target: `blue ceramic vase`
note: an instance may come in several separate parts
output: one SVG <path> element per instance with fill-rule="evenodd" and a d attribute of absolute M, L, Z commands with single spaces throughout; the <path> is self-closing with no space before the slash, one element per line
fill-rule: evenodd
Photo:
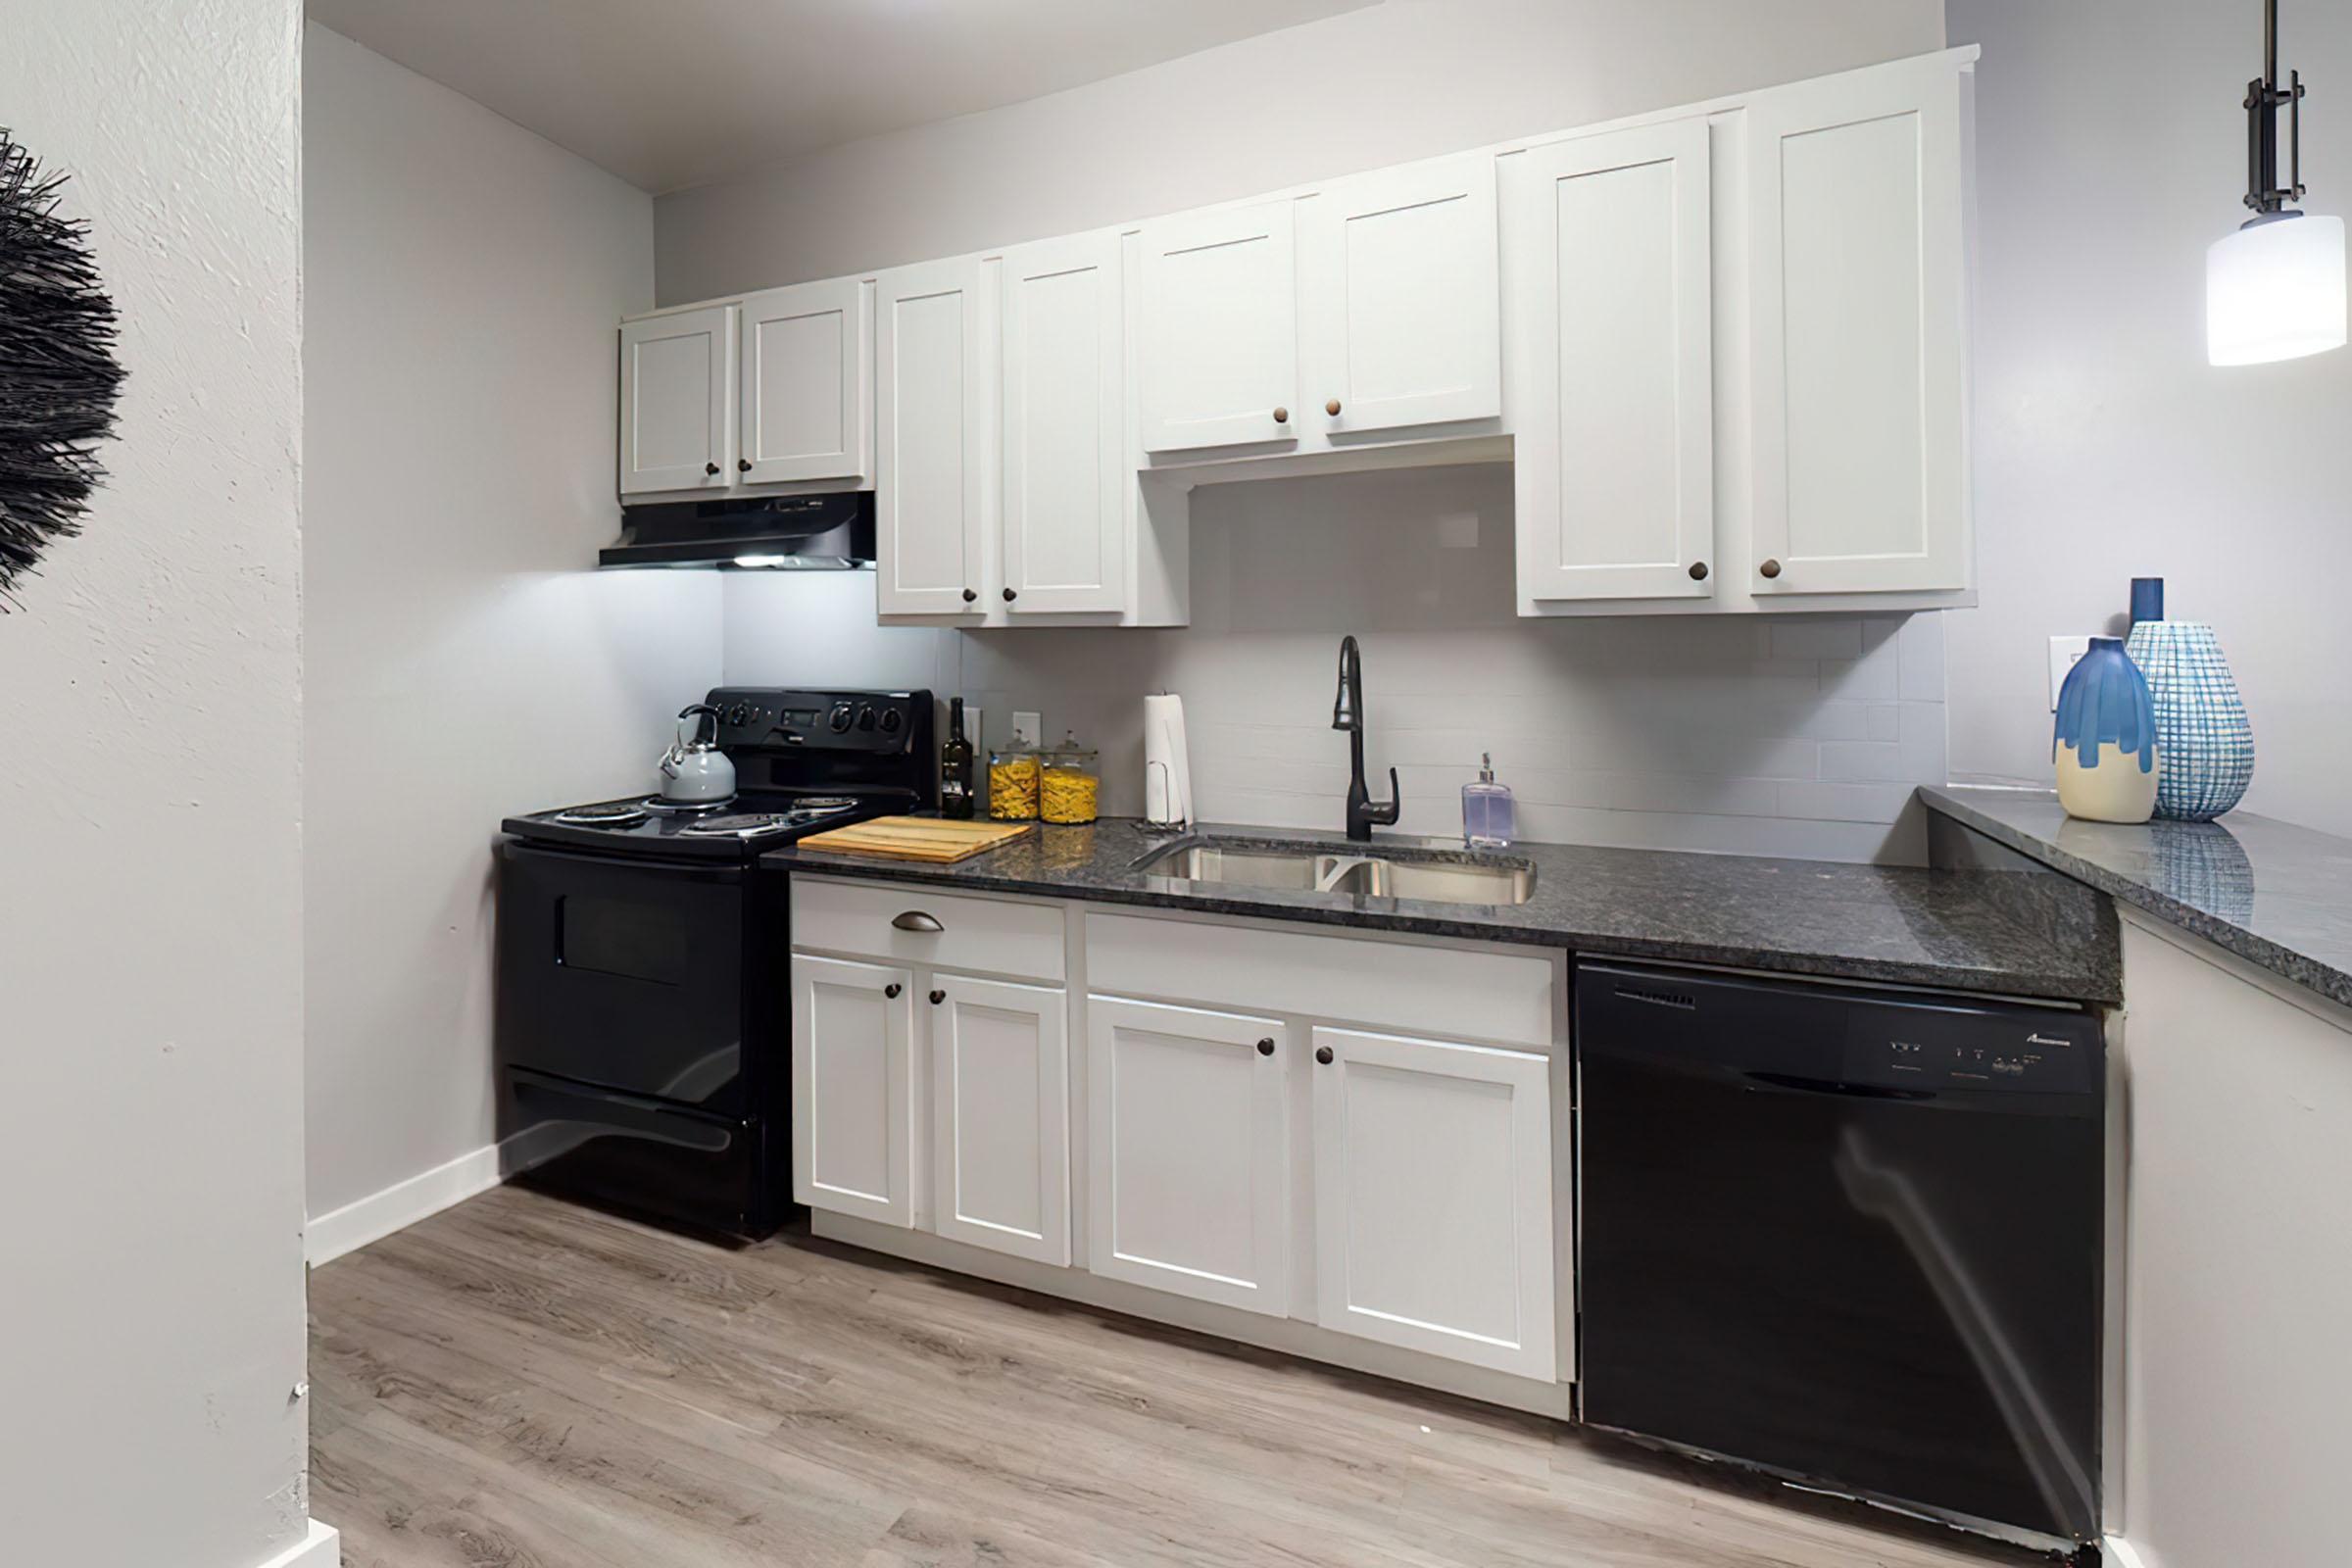
<path fill-rule="evenodd" d="M 2072 668 L 2061 688 L 2054 731 L 2053 753 L 2060 802 L 2070 815 L 2093 821 L 2145 823 L 2153 810 L 2159 784 L 2158 748 L 2150 688 L 2118 638 L 2091 638 L 2089 650 Z"/>
<path fill-rule="evenodd" d="M 2134 620 L 2128 652 L 2146 677 L 2153 699 L 2157 744 L 2164 760 L 2155 808 L 2158 816 L 2205 822 L 2235 808 L 2247 790 L 2254 768 L 2254 746 L 2247 712 L 2211 626 L 2204 623 L 2156 619 Z"/>

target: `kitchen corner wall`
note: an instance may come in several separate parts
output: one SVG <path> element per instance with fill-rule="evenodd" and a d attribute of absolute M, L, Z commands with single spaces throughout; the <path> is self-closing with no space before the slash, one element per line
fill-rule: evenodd
<path fill-rule="evenodd" d="M 1520 799 L 1522 834 L 1535 839 L 1854 859 L 1917 860 L 1923 848 L 1909 800 L 1914 784 L 1944 777 L 1941 626 L 1937 615 L 1519 620 L 1513 612 L 1510 469 L 1489 466 L 1210 486 L 1194 492 L 1192 627 L 1165 631 L 1053 628 L 975 632 L 875 626 L 870 573 L 735 573 L 726 577 L 726 671 L 731 682 L 925 685 L 983 705 L 987 740 L 1004 739 L 1013 708 L 1041 710 L 1050 741 L 1071 727 L 1104 754 L 1106 812 L 1132 815 L 1142 805 L 1142 695 L 1167 689 L 1185 697 L 1200 815 L 1207 821 L 1337 828 L 1348 778 L 1347 738 L 1330 730 L 1340 636 L 1359 635 L 1368 699 L 1367 761 L 1382 795 L 1388 766 L 1398 769 L 1406 833 L 1458 834 L 1460 791 L 1486 751 Z"/>
<path fill-rule="evenodd" d="M 302 1185 L 300 493 L 302 456 L 298 5 L 292 0 L 8 0 L 0 44 L 0 121 L 66 184 L 60 210 L 89 224 L 89 247 L 120 315 L 119 356 L 127 372 L 83 536 L 57 543 L 0 626 L 0 1061 L 5 1063 L 8 1121 L 0 1145 L 0 1229 L 8 1255 L 0 1316 L 0 1560 L 25 1568 L 252 1568 L 304 1539 L 308 1522 Z"/>
<path fill-rule="evenodd" d="M 1527 836 L 1839 858 L 1919 859 L 1923 835 L 1904 808 L 1914 784 L 1945 779 L 1939 617 L 1517 619 L 1512 612 L 1510 470 L 1495 466 L 1233 484 L 1194 492 L 1194 625 L 1171 632 L 1039 630 L 970 633 L 875 627 L 870 575 L 731 574 L 725 585 L 726 676 L 739 682 L 924 684 L 984 703 L 992 741 L 1013 708 L 1041 710 L 1051 740 L 1070 725 L 1103 750 L 1109 810 L 1141 808 L 1141 695 L 1165 688 L 1186 697 L 1200 812 L 1212 818 L 1278 825 L 1337 826 L 1346 786 L 1346 741 L 1328 729 L 1339 636 L 1353 631 L 1364 645 L 1372 765 L 1399 768 L 1408 832 L 1458 832 L 1458 789 L 1486 750 L 1521 798 Z M 1936 49 L 1944 42 L 1940 0 L 1392 0 L 1039 100 L 844 146 L 748 179 L 663 196 L 656 206 L 660 295 L 664 305 L 1047 236 Z"/>
<path fill-rule="evenodd" d="M 1977 82 L 1979 229 L 1975 454 L 1982 609 L 1948 615 L 1955 777 L 2047 784 L 2051 765 L 2045 649 L 2050 634 L 2120 632 L 2132 575 L 2166 576 L 2170 614 L 2213 623 L 2247 698 L 2259 759 L 2246 808 L 2352 835 L 2352 696 L 2344 562 L 2352 510 L 2352 349 L 2276 365 L 2217 369 L 2204 361 L 2204 251 L 2244 218 L 2244 84 L 2261 67 L 2261 6 L 2254 0 L 1951 1 L 1951 39 L 1983 45 Z M 2281 7 L 2281 70 L 2298 67 L 2310 83 L 2303 164 L 2312 213 L 2352 215 L 2352 5 L 2291 0 Z"/>
<path fill-rule="evenodd" d="M 647 196 L 467 100 L 315 24 L 304 49 L 308 457 L 303 624 L 308 721 L 304 777 L 310 1216 L 315 1219 L 457 1160 L 477 1177 L 496 1134 L 491 1064 L 493 841 L 506 814 L 645 788 L 675 710 L 717 679 L 719 586 L 711 574 L 582 570 L 613 533 L 614 319 L 653 303 L 652 205 Z M 367 1224 L 349 1217 L 321 1232 L 348 1241 Z"/>

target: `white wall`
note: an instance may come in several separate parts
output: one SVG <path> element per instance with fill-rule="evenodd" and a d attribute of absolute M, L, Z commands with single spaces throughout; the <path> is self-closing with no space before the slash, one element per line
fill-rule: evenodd
<path fill-rule="evenodd" d="M 718 585 L 710 573 L 596 573 L 593 553 L 614 536 L 615 318 L 652 302 L 652 208 L 646 195 L 448 90 L 315 24 L 306 37 L 305 205 L 309 461 L 306 545 L 309 1199 L 314 1218 L 490 1144 L 495 1134 L 490 1057 L 492 845 L 504 815 L 648 787 L 672 715 L 718 676 Z"/>
<path fill-rule="evenodd" d="M 1521 834 L 1535 839 L 1853 858 L 1921 857 L 1906 807 L 1914 782 L 1943 777 L 1944 742 L 1938 617 L 1749 617 L 1520 621 L 1513 612 L 1510 470 L 1489 466 L 1204 487 L 1193 493 L 1193 626 L 1164 632 L 1053 628 L 971 633 L 874 626 L 871 574 L 733 574 L 727 579 L 726 668 L 731 682 L 924 684 L 982 704 L 988 738 L 1004 739 L 1014 708 L 1041 709 L 1051 740 L 1072 726 L 1104 752 L 1106 812 L 1132 815 L 1142 808 L 1142 694 L 1167 689 L 1185 696 L 1200 811 L 1205 820 L 1331 829 L 1340 826 L 1348 774 L 1347 738 L 1330 729 L 1340 636 L 1360 636 L 1368 700 L 1367 762 L 1384 797 L 1386 767 L 1398 767 L 1406 833 L 1459 833 L 1459 791 L 1486 751 L 1521 800 Z"/>
<path fill-rule="evenodd" d="M 1917 616 L 1898 642 L 1893 619 L 1519 621 L 1511 612 L 1509 470 L 1494 467 L 1211 487 L 1194 492 L 1194 624 L 1187 632 L 876 632 L 867 577 L 735 576 L 726 586 L 729 679 L 925 681 L 985 703 L 993 738 L 1012 708 L 1040 709 L 1052 733 L 1071 723 L 1104 749 L 1109 810 L 1141 808 L 1140 695 L 1165 687 L 1187 697 L 1202 812 L 1229 821 L 1334 826 L 1346 789 L 1346 742 L 1327 728 L 1339 635 L 1363 640 L 1371 704 L 1370 763 L 1400 766 L 1409 832 L 1458 832 L 1458 789 L 1486 750 L 1524 799 L 1527 836 L 1851 858 L 1918 858 L 1921 836 L 1904 809 L 1912 784 L 1945 777 L 1939 624 Z M 661 292 L 665 304 L 1052 234 L 1938 48 L 1943 19 L 1933 1 L 1817 0 L 1759 9 L 1722 0 L 1393 0 L 1388 4 L 1224 47 L 1050 98 L 840 148 L 750 180 L 664 197 L 657 204 Z"/>
<path fill-rule="evenodd" d="M 2244 218 L 2244 83 L 2261 69 L 2261 7 L 2197 0 L 1950 0 L 1951 38 L 1984 45 L 1977 76 L 1980 235 L 1976 452 L 1982 609 L 1950 616 L 1952 762 L 1956 777 L 2047 782 L 2051 763 L 2045 644 L 2049 634 L 2100 632 L 2125 611 L 2132 575 L 2165 575 L 2172 615 L 2213 622 L 2247 698 L 2260 759 L 2246 808 L 2338 833 L 2352 833 L 2352 693 L 2341 672 L 2352 657 L 2352 623 L 2343 612 L 2342 567 L 2352 477 L 2352 351 L 2274 366 L 2214 369 L 2203 359 L 2204 249 Z M 2293 2 L 2282 8 L 2282 67 L 2299 66 L 2310 82 L 2304 164 L 2313 213 L 2352 214 L 2352 6 Z"/>
<path fill-rule="evenodd" d="M 58 546 L 0 632 L 0 1038 L 9 1107 L 0 1148 L 0 1226 L 10 1260 L 0 1304 L 0 1556 L 12 1563 L 105 1568 L 249 1568 L 302 1538 L 306 1526 L 302 1161 L 299 572 L 299 7 L 290 0 L 11 0 L 0 60 L 0 112 L 19 139 L 72 177 L 65 209 L 91 220 L 94 251 L 120 309 L 127 383 L 86 536 Z"/>

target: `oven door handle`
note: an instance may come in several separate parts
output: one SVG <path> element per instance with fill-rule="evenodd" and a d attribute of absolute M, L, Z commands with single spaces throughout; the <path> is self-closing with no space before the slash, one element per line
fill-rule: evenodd
<path fill-rule="evenodd" d="M 635 869 L 658 871 L 670 880 L 724 885 L 740 884 L 745 869 L 738 865 L 691 863 L 673 859 L 643 857 L 633 853 L 602 854 L 571 851 L 508 838 L 503 845 L 503 854 L 515 859 L 591 867 L 601 870 Z"/>

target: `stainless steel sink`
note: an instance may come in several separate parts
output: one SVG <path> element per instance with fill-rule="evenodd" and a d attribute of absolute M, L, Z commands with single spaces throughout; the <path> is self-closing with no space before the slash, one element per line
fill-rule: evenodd
<path fill-rule="evenodd" d="M 1372 855 L 1245 840 L 1199 840 L 1169 847 L 1140 861 L 1136 869 L 1145 874 L 1189 882 L 1450 904 L 1504 906 L 1523 904 L 1534 894 L 1535 867 L 1523 860 L 1471 856 L 1464 852 L 1391 850 Z"/>

